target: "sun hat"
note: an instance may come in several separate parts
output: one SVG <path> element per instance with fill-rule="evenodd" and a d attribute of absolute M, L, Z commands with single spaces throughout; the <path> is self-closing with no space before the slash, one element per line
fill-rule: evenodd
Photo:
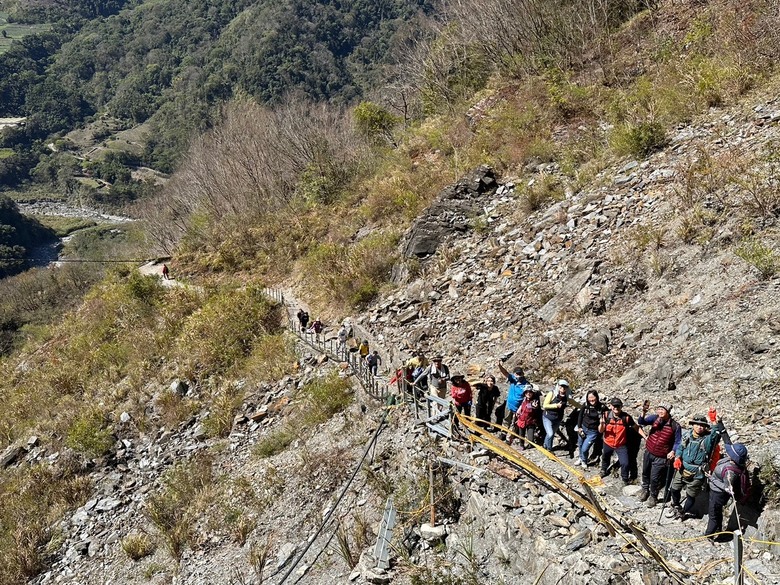
<path fill-rule="evenodd" d="M 690 425 L 696 424 L 704 426 L 708 428 L 711 426 L 705 415 L 697 415 L 688 421 Z"/>

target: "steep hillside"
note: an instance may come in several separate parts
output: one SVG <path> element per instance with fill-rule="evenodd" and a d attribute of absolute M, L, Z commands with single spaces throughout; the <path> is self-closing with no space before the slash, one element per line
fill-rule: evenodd
<path fill-rule="evenodd" d="M 0 583 L 386 583 L 470 585 L 501 583 L 731 583 L 730 544 L 704 540 L 702 519 L 661 518 L 637 498 L 639 487 L 573 467 L 565 450 L 490 453 L 470 443 L 464 431 L 448 440 L 430 434 L 409 403 L 381 404 L 361 391 L 350 369 L 282 330 L 300 305 L 328 324 L 323 336 L 333 345 L 344 318 L 383 355 L 383 381 L 415 350 L 442 354 L 452 369 L 477 380 L 483 373 L 498 374 L 498 361 L 521 366 L 542 391 L 564 376 L 579 396 L 587 389 L 622 399 L 632 415 L 643 401 L 670 405 L 681 425 L 714 407 L 732 434 L 748 446 L 756 489 L 744 516 L 746 576 L 758 583 L 779 583 L 780 411 L 771 397 L 778 380 L 780 318 L 778 156 L 780 112 L 775 71 L 777 14 L 774 2 L 659 3 L 558 4 L 464 0 L 452 3 L 428 42 L 410 46 L 401 71 L 376 102 L 349 111 L 290 98 L 272 109 L 244 97 L 229 103 L 220 122 L 194 142 L 185 162 L 145 213 L 150 237 L 172 254 L 173 282 L 121 269 L 111 273 L 62 324 L 33 330 L 27 345 L 1 362 L 0 409 Z M 389 570 L 376 571 L 371 551 L 387 497 L 398 511 Z M 612 520 L 603 522 L 567 490 L 583 491 L 586 479 Z M 285 289 L 289 305 L 281 308 L 264 295 L 261 282 Z M 521 457 L 539 466 L 536 476 L 506 462 Z M 545 473 L 569 488 L 551 489 Z M 642 537 L 651 544 L 640 553 L 634 543 Z M 429 529 L 431 499 L 437 526 Z"/>
<path fill-rule="evenodd" d="M 776 551 L 753 541 L 778 542 L 777 469 L 780 464 L 780 411 L 770 398 L 777 376 L 780 298 L 777 278 L 755 266 L 756 257 L 735 243 L 751 204 L 743 200 L 723 222 L 684 238 L 687 215 L 704 212 L 738 194 L 723 179 L 688 210 L 684 183 L 693 161 L 735 152 L 755 153 L 778 138 L 780 113 L 774 98 L 757 94 L 730 110 L 714 111 L 676 129 L 669 146 L 642 162 L 627 159 L 602 169 L 592 182 L 532 212 L 517 180 L 493 181 L 485 167 L 442 194 L 402 240 L 402 248 L 411 254 L 423 228 L 436 218 L 442 233 L 438 250 L 427 258 L 407 259 L 415 268 L 393 292 L 352 317 L 360 336 L 367 335 L 390 367 L 399 364 L 413 348 L 444 355 L 453 371 L 495 373 L 499 357 L 524 366 L 532 382 L 544 389 L 563 375 L 571 381 L 577 395 L 588 389 L 624 399 L 631 413 L 642 400 L 671 404 L 680 422 L 716 406 L 733 436 L 746 443 L 765 488 L 763 510 L 747 529 L 745 566 L 758 583 L 780 583 Z M 657 563 L 631 551 L 575 505 L 460 439 L 436 439 L 417 423 L 409 405 L 392 407 L 366 463 L 360 462 L 383 415 L 383 408 L 355 385 L 353 403 L 326 423 L 305 416 L 315 405 L 304 391 L 317 379 L 331 380 L 328 363 L 306 346 L 299 346 L 300 371 L 276 383 L 245 386 L 226 439 L 208 438 L 205 407 L 176 429 L 163 426 L 143 430 L 143 418 L 127 417 L 115 429 L 124 441 L 114 460 L 100 461 L 90 499 L 60 524 L 63 540 L 55 551 L 53 569 L 35 582 L 100 583 L 108 580 L 198 583 L 277 582 L 312 543 L 289 578 L 295 582 L 492 583 L 671 582 Z M 597 491 L 611 513 L 639 524 L 681 582 L 720 583 L 730 580 L 730 545 L 702 542 L 703 520 L 658 520 L 659 508 L 647 509 L 636 500 L 637 485 L 625 487 L 610 476 Z M 392 496 L 400 515 L 390 572 L 373 571 L 369 554 L 387 496 Z M 436 522 L 446 527 L 444 538 L 419 529 L 428 519 L 428 464 L 441 455 L 475 468 L 435 467 Z M 525 455 L 576 488 L 578 476 L 563 453 L 559 463 L 535 453 Z M 771 216 L 756 217 L 751 241 L 775 247 L 777 238 Z M 161 413 L 164 379 L 148 390 L 160 394 L 136 410 Z M 532 186 L 559 173 L 546 163 L 531 171 Z M 182 514 L 180 524 L 164 524 L 160 513 Z M 43 459 L 48 451 L 33 445 L 27 460 Z M 202 400 L 195 388 L 186 398 Z M 291 313 L 302 303 L 291 299 Z"/>

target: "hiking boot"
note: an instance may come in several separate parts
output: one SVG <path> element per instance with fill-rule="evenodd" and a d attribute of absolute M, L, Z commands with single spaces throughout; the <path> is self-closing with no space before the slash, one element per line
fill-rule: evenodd
<path fill-rule="evenodd" d="M 673 505 L 666 511 L 665 515 L 667 518 L 671 518 L 680 519 L 682 516 L 682 509 L 680 505 Z"/>
<path fill-rule="evenodd" d="M 648 508 L 652 508 L 656 506 L 657 502 L 657 498 L 651 494 L 647 499 L 647 506 Z"/>
<path fill-rule="evenodd" d="M 623 479 L 622 482 L 624 487 L 627 486 L 632 485 L 633 481 L 634 480 L 628 479 Z"/>
<path fill-rule="evenodd" d="M 640 502 L 644 502 L 649 498 L 650 494 L 648 490 L 643 488 L 639 493 L 638 495 L 638 499 Z"/>
<path fill-rule="evenodd" d="M 610 475 L 609 471 L 602 470 L 600 473 L 600 477 L 603 478 L 608 476 L 609 475 Z"/>

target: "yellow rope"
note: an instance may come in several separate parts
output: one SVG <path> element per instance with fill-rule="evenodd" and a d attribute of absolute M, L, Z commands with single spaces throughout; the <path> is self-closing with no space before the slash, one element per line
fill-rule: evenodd
<path fill-rule="evenodd" d="M 741 569 L 752 581 L 758 585 L 761 585 L 761 583 L 752 572 L 747 569 L 744 565 L 741 565 Z"/>
<path fill-rule="evenodd" d="M 745 540 L 755 543 L 760 544 L 765 544 L 773 546 L 780 546 L 780 542 L 766 541 L 753 538 L 742 537 L 744 541 Z"/>

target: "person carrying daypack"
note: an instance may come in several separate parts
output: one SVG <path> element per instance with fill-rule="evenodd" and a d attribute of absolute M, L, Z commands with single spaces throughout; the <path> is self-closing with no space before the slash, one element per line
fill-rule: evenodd
<path fill-rule="evenodd" d="M 377 376 L 378 367 L 381 365 L 382 361 L 378 351 L 374 349 L 373 353 L 369 354 L 366 358 L 366 362 L 370 372 L 373 376 Z"/>
<path fill-rule="evenodd" d="M 365 360 L 370 353 L 368 340 L 364 339 L 360 344 L 358 348 L 358 351 L 361 359 Z"/>
<path fill-rule="evenodd" d="M 628 485 L 630 481 L 630 467 L 628 447 L 628 434 L 630 429 L 639 430 L 632 416 L 622 411 L 623 403 L 620 398 L 611 398 L 610 403 L 611 412 L 603 414 L 599 427 L 599 431 L 603 437 L 603 447 L 601 467 L 601 477 L 606 477 L 609 473 L 609 468 L 613 452 L 617 455 L 620 466 L 621 477 L 624 485 Z"/>
<path fill-rule="evenodd" d="M 681 441 L 682 435 L 681 427 L 671 416 L 672 405 L 667 404 L 658 406 L 655 414 L 648 415 L 649 401 L 644 401 L 642 414 L 638 420 L 640 426 L 650 425 L 649 431 L 642 431 L 643 435 L 646 440 L 642 471 L 642 489 L 637 497 L 642 502 L 647 501 L 647 507 L 654 507 L 657 503 L 660 490 L 662 486 L 668 490 L 667 479 L 671 479 L 670 474 L 671 466 L 675 456 L 675 452 Z"/>
<path fill-rule="evenodd" d="M 726 457 L 719 460 L 709 479 L 709 486 L 710 490 L 708 512 L 708 523 L 704 534 L 707 536 L 714 535 L 722 531 L 723 517 L 723 508 L 731 497 L 739 504 L 747 502 L 751 494 L 749 473 L 747 469 L 748 453 L 746 446 L 740 443 L 731 444 L 727 434 L 724 435 Z"/>
<path fill-rule="evenodd" d="M 503 360 L 499 360 L 498 364 L 498 368 L 502 375 L 505 376 L 509 384 L 506 402 L 504 410 L 503 426 L 507 428 L 512 432 L 517 432 L 516 419 L 516 413 L 523 399 L 524 393 L 531 385 L 525 377 L 523 369 L 518 366 L 513 369 L 513 373 L 509 373 L 504 366 Z M 502 440 L 506 440 L 506 436 L 503 432 L 501 435 Z"/>
<path fill-rule="evenodd" d="M 683 521 L 690 516 L 697 496 L 703 489 L 713 450 L 718 443 L 725 430 L 722 420 L 718 419 L 716 411 L 712 408 L 709 413 L 709 422 L 704 415 L 697 416 L 689 421 L 692 428 L 686 431 L 683 435 L 680 444 L 675 451 L 674 467 L 676 471 L 670 487 L 672 505 L 666 517 L 674 517 Z M 681 507 L 681 494 L 684 487 L 686 494 L 685 505 Z M 713 428 L 710 423 L 715 423 Z"/>
<path fill-rule="evenodd" d="M 319 342 L 320 340 L 320 336 L 324 328 L 322 321 L 318 318 L 312 323 L 311 330 L 314 332 L 316 341 Z"/>

